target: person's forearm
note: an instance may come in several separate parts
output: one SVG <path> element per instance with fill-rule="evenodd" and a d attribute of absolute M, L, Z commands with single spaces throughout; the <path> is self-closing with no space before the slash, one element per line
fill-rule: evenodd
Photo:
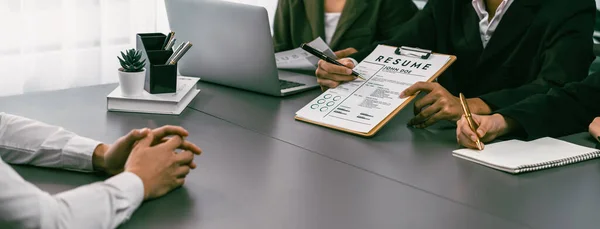
<path fill-rule="evenodd" d="M 137 175 L 128 172 L 124 172 L 105 181 L 84 186 L 58 194 L 47 200 L 49 209 L 48 210 L 54 209 L 55 214 L 50 214 L 42 218 L 54 223 L 49 225 L 69 225 L 64 228 L 115 228 L 129 219 L 142 202 L 144 197 L 144 187 L 142 181 Z M 44 223 L 41 228 L 47 228 Z M 42 222 L 48 222 L 43 219 Z"/>
<path fill-rule="evenodd" d="M 92 159 L 92 154 L 100 142 L 83 137 L 77 135 L 60 127 L 47 124 L 37 121 L 18 116 L 0 113 L 0 127 L 3 131 L 0 132 L 0 156 L 5 162 L 15 164 L 28 164 L 38 166 L 58 168 L 82 171 L 89 171 L 93 170 Z"/>
<path fill-rule="evenodd" d="M 491 109 L 484 101 L 479 98 L 471 98 L 466 100 L 472 113 L 480 115 L 488 115 L 492 113 Z"/>
<path fill-rule="evenodd" d="M 94 228 L 107 229 L 116 227 L 128 219 L 134 211 L 143 202 L 144 188 L 141 179 L 133 173 L 126 172 L 113 177 L 104 182 L 100 182 L 70 190 L 53 196 L 41 190 L 21 177 L 7 164 L 0 159 L 0 173 L 4 175 L 0 179 L 0 193 L 0 228 L 47 228 L 51 229 L 66 228 Z"/>

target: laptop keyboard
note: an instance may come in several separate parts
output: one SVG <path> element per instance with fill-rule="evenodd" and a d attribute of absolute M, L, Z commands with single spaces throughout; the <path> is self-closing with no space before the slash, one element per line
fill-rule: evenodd
<path fill-rule="evenodd" d="M 283 80 L 280 79 L 279 81 L 280 83 L 280 89 L 287 89 L 302 86 L 306 85 L 305 84 L 299 83 Z"/>

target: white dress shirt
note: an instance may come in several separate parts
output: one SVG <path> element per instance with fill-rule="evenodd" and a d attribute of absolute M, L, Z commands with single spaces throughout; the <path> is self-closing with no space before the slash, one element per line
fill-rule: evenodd
<path fill-rule="evenodd" d="M 489 14 L 487 11 L 486 6 L 483 0 L 472 0 L 472 5 L 478 16 L 480 20 L 479 25 L 480 34 L 482 42 L 483 47 L 485 48 L 491 38 L 502 18 L 514 0 L 503 0 L 498 7 L 494 16 L 490 21 L 489 18 Z M 355 66 L 359 64 L 355 59 L 351 58 L 345 58 L 351 60 Z"/>
<path fill-rule="evenodd" d="M 115 228 L 130 217 L 135 210 L 142 203 L 144 190 L 142 181 L 138 176 L 132 173 L 124 172 L 105 181 L 87 185 L 52 196 L 20 177 L 7 163 L 18 164 L 24 164 L 81 171 L 93 171 L 92 158 L 93 152 L 100 142 L 79 136 L 62 128 L 54 126 L 17 116 L 0 113 L 0 182 L 0 228 L 77 228 L 94 229 Z"/>
<path fill-rule="evenodd" d="M 480 34 L 482 41 L 483 47 L 485 48 L 491 38 L 502 18 L 510 6 L 515 0 L 503 0 L 499 5 L 495 13 L 493 18 L 489 21 L 489 14 L 486 9 L 486 4 L 485 6 L 484 0 L 473 0 L 472 4 L 480 20 L 479 25 Z"/>
<path fill-rule="evenodd" d="M 334 35 L 341 16 L 341 12 L 333 13 L 326 12 L 325 15 L 324 21 L 325 27 L 325 40 L 327 44 L 330 44 Z"/>

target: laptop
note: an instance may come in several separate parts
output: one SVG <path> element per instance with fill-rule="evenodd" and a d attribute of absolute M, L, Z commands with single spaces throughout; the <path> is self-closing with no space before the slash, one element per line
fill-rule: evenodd
<path fill-rule="evenodd" d="M 272 37 L 266 8 L 261 7 L 218 0 L 165 0 L 165 4 L 170 28 L 175 34 L 178 43 L 188 41 L 194 45 L 178 63 L 180 75 L 199 77 L 204 81 L 275 96 L 285 96 L 318 87 L 315 76 L 294 72 L 277 70 Z"/>

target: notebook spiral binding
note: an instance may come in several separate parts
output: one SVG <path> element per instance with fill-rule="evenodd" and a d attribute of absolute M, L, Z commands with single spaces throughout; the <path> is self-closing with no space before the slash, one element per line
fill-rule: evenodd
<path fill-rule="evenodd" d="M 559 160 L 550 161 L 542 163 L 532 164 L 528 165 L 520 166 L 516 169 L 516 173 L 527 172 L 562 166 L 583 161 L 592 159 L 600 157 L 600 151 L 596 151 L 594 152 L 593 152 L 578 156 Z"/>

